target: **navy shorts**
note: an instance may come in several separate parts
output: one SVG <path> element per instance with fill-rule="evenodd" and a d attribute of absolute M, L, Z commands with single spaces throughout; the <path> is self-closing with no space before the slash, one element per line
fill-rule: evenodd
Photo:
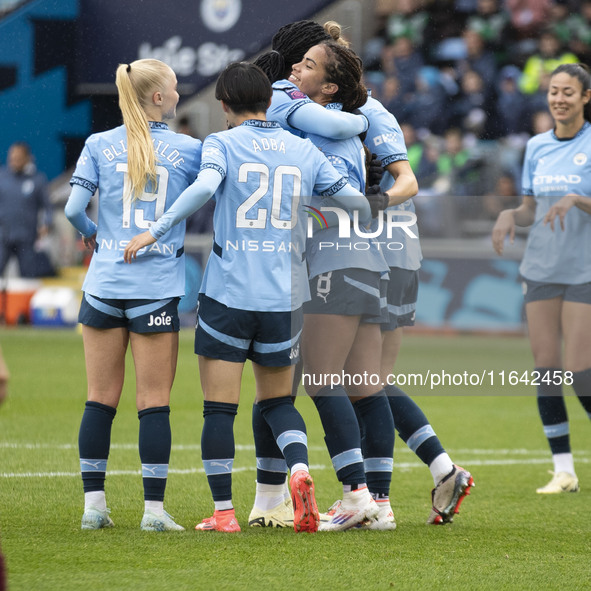
<path fill-rule="evenodd" d="M 525 303 L 551 299 L 558 297 L 562 297 L 564 301 L 591 304 L 591 282 L 580 284 L 566 284 L 537 282 L 524 279 L 522 283 Z"/>
<path fill-rule="evenodd" d="M 409 326 L 414 326 L 415 322 L 416 306 L 418 296 L 419 278 L 419 271 L 391 267 L 388 285 L 387 296 L 388 320 L 381 327 L 382 331 L 392 331 L 400 327 Z"/>
<path fill-rule="evenodd" d="M 385 321 L 387 312 L 386 303 L 387 279 L 382 279 L 380 272 L 356 268 L 334 270 L 318 275 L 309 281 L 311 296 L 311 300 L 304 303 L 304 314 L 327 314 L 347 316 L 361 316 L 361 321 L 365 323 L 380 323 Z"/>
<path fill-rule="evenodd" d="M 199 297 L 197 311 L 197 323 L 195 331 L 195 353 L 210 358 L 233 362 L 242 363 L 248 359 L 262 366 L 283 367 L 296 364 L 299 358 L 300 340 L 303 322 L 302 308 L 291 312 L 276 312 L 254 311 L 231 308 L 201 293 Z"/>
<path fill-rule="evenodd" d="M 127 328 L 130 332 L 139 333 L 155 333 L 178 332 L 180 328 L 178 313 L 178 297 L 154 300 L 146 299 L 110 299 L 100 298 L 84 293 L 79 313 L 78 320 L 81 324 L 91 327 L 102 329 L 119 328 Z"/>

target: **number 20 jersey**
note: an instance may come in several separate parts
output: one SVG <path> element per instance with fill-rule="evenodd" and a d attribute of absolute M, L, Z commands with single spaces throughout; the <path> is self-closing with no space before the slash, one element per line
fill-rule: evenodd
<path fill-rule="evenodd" d="M 201 153 L 201 142 L 186 135 L 172 132 L 164 122 L 150 122 L 150 128 L 157 160 L 157 181 L 154 187 L 147 184 L 145 192 L 131 203 L 123 199 L 127 176 L 127 133 L 124 125 L 104 132 L 91 135 L 86 141 L 71 181 L 88 189 L 93 193 L 99 188 L 98 204 L 97 245 L 82 290 L 98 297 L 120 299 L 159 299 L 184 295 L 185 281 L 185 258 L 183 254 L 185 223 L 178 224 L 158 242 L 141 251 L 132 265 L 124 263 L 123 250 L 132 237 L 148 229 L 195 179 L 199 169 Z"/>
<path fill-rule="evenodd" d="M 313 193 L 329 197 L 346 185 L 346 181 L 311 142 L 297 137 L 284 130 L 274 121 L 247 120 L 235 128 L 208 136 L 204 142 L 201 168 L 214 168 L 224 178 L 215 193 L 216 205 L 214 216 L 214 245 L 204 275 L 201 292 L 231 308 L 261 311 L 286 311 L 298 309 L 310 297 L 304 257 L 307 223 L 307 210 Z"/>

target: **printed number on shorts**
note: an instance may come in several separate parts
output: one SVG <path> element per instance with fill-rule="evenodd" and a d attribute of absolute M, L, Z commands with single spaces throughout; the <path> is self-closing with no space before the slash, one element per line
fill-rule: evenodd
<path fill-rule="evenodd" d="M 156 165 L 157 180 L 154 192 L 143 191 L 134 202 L 134 223 L 137 228 L 142 229 L 148 229 L 154 221 L 158 220 L 163 214 L 165 209 L 169 174 L 168 169 L 162 166 Z M 116 168 L 117 172 L 124 172 L 124 178 L 123 213 L 122 228 L 131 228 L 131 220 L 132 200 L 129 186 L 128 167 L 127 163 L 117 163 Z M 138 207 L 139 202 L 155 202 L 155 209 L 153 219 L 146 219 L 144 209 Z"/>
<path fill-rule="evenodd" d="M 320 274 L 318 277 L 316 288 L 317 294 L 318 297 L 322 297 L 326 303 L 326 299 L 330 293 L 331 289 L 331 284 L 332 270 L 331 272 Z"/>
<path fill-rule="evenodd" d="M 275 168 L 272 181 L 271 223 L 274 228 L 292 230 L 297 222 L 297 210 L 299 203 L 301 187 L 301 171 L 297 166 L 281 165 Z M 238 180 L 242 183 L 248 183 L 250 175 L 258 175 L 258 185 L 248 198 L 238 207 L 236 214 L 236 228 L 266 228 L 268 216 L 268 208 L 257 204 L 267 195 L 271 179 L 269 167 L 262 163 L 243 163 L 239 169 Z M 283 197 L 290 197 L 284 184 L 285 177 L 291 177 L 291 204 L 282 204 Z M 281 218 L 282 214 L 290 217 Z"/>

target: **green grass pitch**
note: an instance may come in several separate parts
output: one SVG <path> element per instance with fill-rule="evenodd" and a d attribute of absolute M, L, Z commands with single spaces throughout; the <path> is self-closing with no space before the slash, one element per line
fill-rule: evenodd
<path fill-rule="evenodd" d="M 296 534 L 292 531 L 248 529 L 247 520 L 254 496 L 255 462 L 250 423 L 253 381 L 249 366 L 245 371 L 242 402 L 235 426 L 237 450 L 233 488 L 241 534 L 194 532 L 194 525 L 214 510 L 200 458 L 199 446 L 202 421 L 202 400 L 190 331 L 182 331 L 178 373 L 172 395 L 173 448 L 165 507 L 187 532 L 156 534 L 139 531 L 143 505 L 137 446 L 138 421 L 135 409 L 133 368 L 128 364 L 128 381 L 113 429 L 106 498 L 116 527 L 110 530 L 81 531 L 82 487 L 78 472 L 77 433 L 86 391 L 81 337 L 76 331 L 19 329 L 3 329 L 0 340 L 12 376 L 8 401 L 0 409 L 0 538 L 8 569 L 10 590 L 184 590 L 267 589 L 271 590 L 394 589 L 589 589 L 591 545 L 591 424 L 574 395 L 566 397 L 571 421 L 571 437 L 581 489 L 578 494 L 539 496 L 534 490 L 547 482 L 552 464 L 537 412 L 533 386 L 522 383 L 500 385 L 501 371 L 519 377 L 534 367 L 525 337 L 440 336 L 408 335 L 396 370 L 402 374 L 483 374 L 482 384 L 404 387 L 419 402 L 454 461 L 472 471 L 476 485 L 451 526 L 426 526 L 432 482 L 428 469 L 397 438 L 391 498 L 399 528 L 393 532 L 354 531 L 337 533 Z M 325 510 L 341 493 L 324 446 L 321 425 L 309 399 L 303 396 L 296 402 L 308 425 L 310 457 L 320 510 Z"/>

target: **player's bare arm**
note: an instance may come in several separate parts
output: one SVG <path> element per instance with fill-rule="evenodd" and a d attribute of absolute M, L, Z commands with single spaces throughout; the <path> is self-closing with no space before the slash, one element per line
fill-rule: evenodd
<path fill-rule="evenodd" d="M 497 254 L 502 255 L 503 253 L 504 242 L 507 235 L 509 235 L 510 243 L 513 244 L 515 236 L 515 226 L 528 226 L 532 224 L 535 218 L 536 203 L 534 198 L 530 196 L 524 196 L 522 203 L 518 208 L 503 210 L 499 215 L 492 231 L 492 240 L 494 249 Z"/>

